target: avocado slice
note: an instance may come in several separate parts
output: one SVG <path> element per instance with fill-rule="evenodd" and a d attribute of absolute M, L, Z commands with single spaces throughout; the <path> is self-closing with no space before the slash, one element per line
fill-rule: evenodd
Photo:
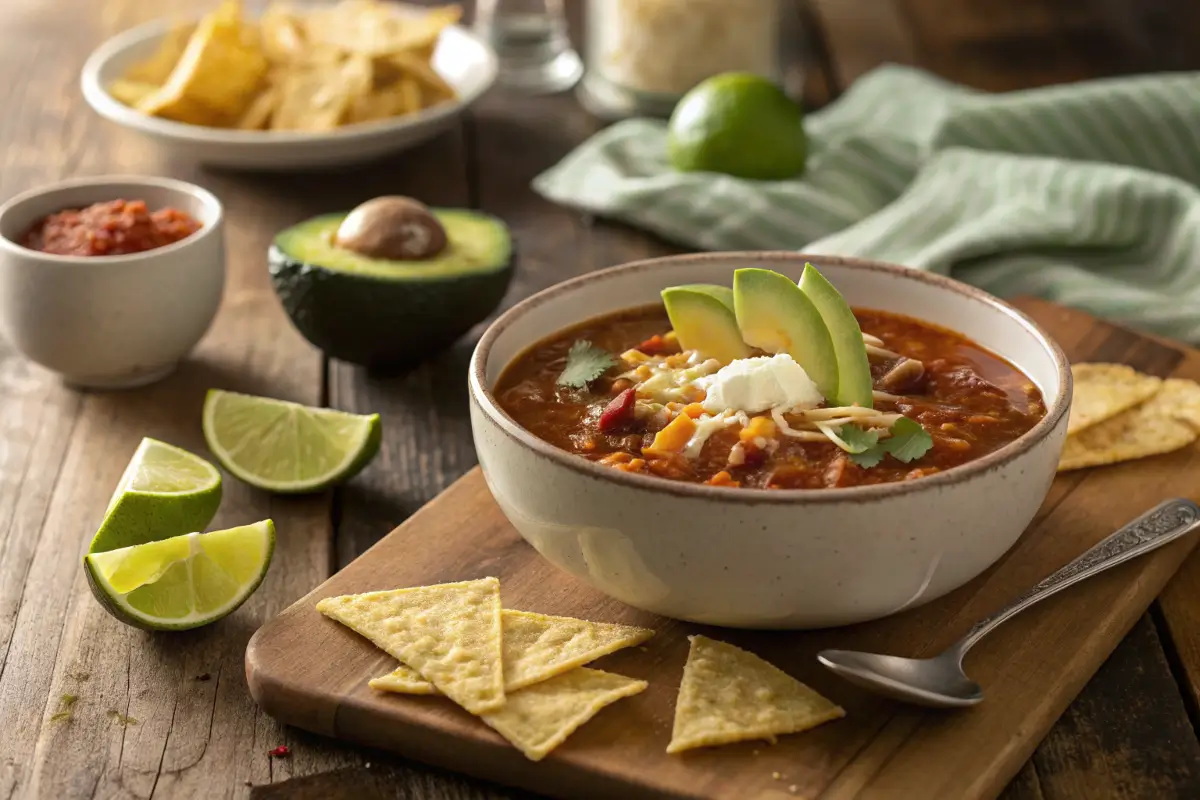
<path fill-rule="evenodd" d="M 691 284 L 667 288 L 661 292 L 663 302 L 680 345 L 686 350 L 694 350 L 727 364 L 737 359 L 747 357 L 752 353 L 744 341 L 736 320 L 733 291 L 728 287 L 705 284 Z"/>
<path fill-rule="evenodd" d="M 867 408 L 873 408 L 873 383 L 867 354 L 860 326 L 850 307 L 838 291 L 812 264 L 807 263 L 798 284 L 801 290 L 818 310 L 830 334 L 837 362 L 838 374 L 837 390 L 834 396 L 838 405 L 857 405 Z"/>
<path fill-rule="evenodd" d="M 330 356 L 362 365 L 387 368 L 412 364 L 449 345 L 493 312 L 504 296 L 514 271 L 514 247 L 509 230 L 501 220 L 475 211 L 455 209 L 430 209 L 446 231 L 447 244 L 435 257 L 417 260 L 376 259 L 333 244 L 346 213 L 318 216 L 279 232 L 270 248 L 268 259 L 271 282 L 296 328 L 311 342 Z"/>
<path fill-rule="evenodd" d="M 804 369 L 826 399 L 836 396 L 838 388 L 838 365 L 830 333 L 816 307 L 798 285 L 785 276 L 770 270 L 751 268 L 735 270 L 733 285 L 736 318 L 744 341 L 750 345 L 771 353 L 788 353 Z"/>

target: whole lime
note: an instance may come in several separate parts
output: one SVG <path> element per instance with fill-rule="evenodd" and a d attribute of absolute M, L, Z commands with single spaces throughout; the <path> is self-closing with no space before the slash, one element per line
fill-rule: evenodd
<path fill-rule="evenodd" d="M 807 139 L 803 125 L 803 110 L 774 83 L 760 76 L 747 73 L 725 73 L 705 80 L 687 93 L 676 106 L 669 122 L 668 139 L 668 157 L 674 168 L 684 172 L 701 171 L 718 172 L 746 179 L 777 180 L 793 177 L 804 171 L 807 154 Z"/>

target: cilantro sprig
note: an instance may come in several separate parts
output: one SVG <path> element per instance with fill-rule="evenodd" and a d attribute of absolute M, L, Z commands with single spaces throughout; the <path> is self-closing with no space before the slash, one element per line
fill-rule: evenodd
<path fill-rule="evenodd" d="M 925 455 L 933 446 L 932 437 L 918 422 L 902 416 L 893 425 L 890 430 L 890 437 L 881 441 L 877 431 L 864 429 L 850 424 L 842 425 L 838 435 L 846 445 L 851 460 L 859 466 L 866 468 L 877 466 L 887 454 L 903 463 L 909 463 Z"/>
<path fill-rule="evenodd" d="M 566 365 L 556 381 L 557 385 L 579 389 L 586 388 L 588 384 L 602 376 L 606 371 L 618 363 L 612 354 L 586 340 L 576 340 L 568 352 Z"/>

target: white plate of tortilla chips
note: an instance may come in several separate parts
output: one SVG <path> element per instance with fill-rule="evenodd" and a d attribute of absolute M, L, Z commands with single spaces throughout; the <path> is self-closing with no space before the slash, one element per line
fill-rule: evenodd
<path fill-rule="evenodd" d="M 496 80 L 496 54 L 474 34 L 456 24 L 462 12 L 458 5 L 423 8 L 376 0 L 344 0 L 316 7 L 273 2 L 258 18 L 247 13 L 238 0 L 223 0 L 197 20 L 162 19 L 134 28 L 103 43 L 85 62 L 81 80 L 84 97 L 97 113 L 178 153 L 209 165 L 260 170 L 314 169 L 366 161 L 413 147 L 446 129 Z"/>

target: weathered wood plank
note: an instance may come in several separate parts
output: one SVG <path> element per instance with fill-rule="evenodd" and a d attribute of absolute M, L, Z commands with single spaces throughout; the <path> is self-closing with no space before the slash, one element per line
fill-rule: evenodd
<path fill-rule="evenodd" d="M 466 411 L 465 371 L 473 336 L 465 341 L 402 374 L 376 375 L 349 363 L 330 361 L 329 403 L 335 408 L 383 415 L 383 444 L 373 468 L 338 493 L 337 560 L 343 566 L 439 492 L 474 462 Z M 330 205 L 327 210 L 345 209 L 378 194 L 407 194 L 432 205 L 460 207 L 469 205 L 470 189 L 465 166 L 468 162 L 463 133 L 459 129 L 412 153 L 412 160 L 379 169 L 374 179 L 364 173 L 355 198 L 340 198 L 342 206 Z"/>
<path fill-rule="evenodd" d="M 1031 759 L 1018 773 L 999 796 L 999 800 L 1044 800 L 1045 796 L 1042 792 L 1037 773 Z"/>
<path fill-rule="evenodd" d="M 1186 705 L 1190 710 L 1194 725 L 1200 721 L 1196 711 L 1200 706 L 1200 607 L 1200 557 L 1194 557 L 1184 564 L 1160 597 L 1159 604 L 1163 619 L 1164 634 L 1167 638 L 1166 644 L 1178 666 L 1177 679 L 1181 680 Z"/>
<path fill-rule="evenodd" d="M 381 756 L 382 760 L 373 760 L 358 768 L 344 769 L 257 787 L 251 790 L 250 800 L 388 800 L 519 800 L 538 800 L 538 796 L 501 787 L 493 787 L 483 782 L 421 765 L 407 767 L 387 760 L 389 756 Z"/>
<path fill-rule="evenodd" d="M 1041 744 L 1033 759 L 1043 795 L 1048 800 L 1086 800 L 1092 798 L 1200 798 L 1200 746 L 1184 711 L 1182 698 L 1168 668 L 1154 625 L 1148 616 L 1142 618 Z"/>

